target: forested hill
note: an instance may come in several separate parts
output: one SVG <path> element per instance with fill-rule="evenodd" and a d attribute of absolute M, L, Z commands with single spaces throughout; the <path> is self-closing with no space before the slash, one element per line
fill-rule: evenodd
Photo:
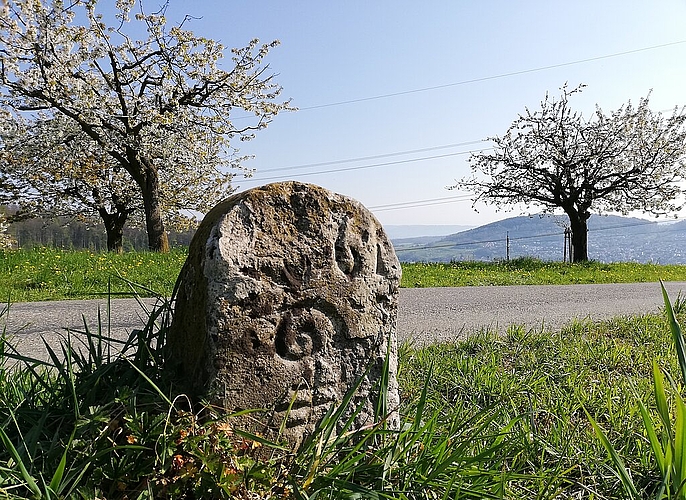
<path fill-rule="evenodd" d="M 563 260 L 564 229 L 568 222 L 566 216 L 535 215 L 514 217 L 447 236 L 430 238 L 393 240 L 399 259 L 404 262 L 448 262 L 452 260 L 491 260 L 506 259 L 506 242 L 508 235 L 510 242 L 510 258 L 528 256 L 548 260 Z M 628 261 L 664 263 L 686 263 L 686 221 L 676 222 L 656 222 L 646 219 L 612 216 L 594 216 L 589 221 L 589 258 L 601 262 Z"/>

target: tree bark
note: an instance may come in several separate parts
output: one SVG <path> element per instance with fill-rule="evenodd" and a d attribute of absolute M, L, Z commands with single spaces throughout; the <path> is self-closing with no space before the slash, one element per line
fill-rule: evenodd
<path fill-rule="evenodd" d="M 123 231 L 128 215 L 127 213 L 121 214 L 111 214 L 102 208 L 99 212 L 103 221 L 106 230 L 107 246 L 108 251 L 119 254 L 123 253 Z"/>
<path fill-rule="evenodd" d="M 590 213 L 584 213 L 576 211 L 568 211 L 567 214 L 569 218 L 570 222 L 572 249 L 571 261 L 576 263 L 588 261 L 588 238 L 587 223 Z"/>
<path fill-rule="evenodd" d="M 154 164 L 146 158 L 141 158 L 138 151 L 132 148 L 127 148 L 127 161 L 121 164 L 127 170 L 139 187 L 142 196 L 149 250 L 162 253 L 169 253 L 169 243 L 163 220 L 160 200 L 161 196 L 158 171 Z"/>
<path fill-rule="evenodd" d="M 116 226 L 112 229 L 106 228 L 107 247 L 108 251 L 118 254 L 123 254 L 123 225 L 121 226 Z"/>
<path fill-rule="evenodd" d="M 168 236 L 165 230 L 160 203 L 160 197 L 159 178 L 154 167 L 146 164 L 144 174 L 144 181 L 141 186 L 146 222 L 146 228 L 148 236 L 148 246 L 151 251 L 163 253 L 169 253 L 169 247 Z"/>

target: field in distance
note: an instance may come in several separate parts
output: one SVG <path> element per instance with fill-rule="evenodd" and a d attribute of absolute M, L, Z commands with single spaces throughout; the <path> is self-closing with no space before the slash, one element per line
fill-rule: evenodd
<path fill-rule="evenodd" d="M 167 254 L 144 252 L 130 252 L 122 254 L 99 253 L 42 248 L 28 250 L 0 251 L 0 296 L 3 301 L 17 302 L 93 298 L 105 296 L 132 296 L 134 290 L 139 296 L 150 296 L 155 293 L 170 297 L 176 280 L 187 254 L 187 248 L 178 248 Z M 603 263 L 567 264 L 559 262 L 547 262 L 529 258 L 521 258 L 506 262 L 403 263 L 402 287 L 422 287 L 608 283 L 615 283 L 663 281 L 686 281 L 686 265 L 665 265 L 630 263 Z"/>

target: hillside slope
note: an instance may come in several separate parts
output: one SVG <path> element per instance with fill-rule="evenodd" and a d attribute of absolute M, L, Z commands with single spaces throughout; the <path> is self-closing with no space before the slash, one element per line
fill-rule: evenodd
<path fill-rule="evenodd" d="M 448 236 L 430 242 L 405 240 L 396 242 L 396 252 L 402 262 L 448 262 L 452 260 L 489 260 L 506 259 L 506 242 L 508 235 L 510 242 L 510 258 L 529 256 L 547 260 L 563 260 L 564 228 L 567 222 L 566 216 L 546 215 L 513 217 Z M 686 263 L 686 221 L 673 223 L 657 222 L 644 219 L 614 216 L 594 216 L 589 219 L 589 258 L 602 262 L 625 261 L 667 263 Z"/>

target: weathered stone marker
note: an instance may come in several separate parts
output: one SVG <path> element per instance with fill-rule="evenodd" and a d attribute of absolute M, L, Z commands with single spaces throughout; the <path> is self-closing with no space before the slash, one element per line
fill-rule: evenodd
<path fill-rule="evenodd" d="M 211 400 L 229 410 L 263 408 L 270 411 L 252 429 L 272 437 L 286 417 L 284 437 L 296 447 L 332 405 L 341 401 L 350 387 L 366 374 L 349 409 L 364 405 L 355 425 L 375 425 L 374 413 L 385 361 L 389 362 L 387 408 L 389 426 L 398 426 L 397 346 L 396 329 L 397 299 L 401 269 L 392 246 L 379 222 L 359 202 L 316 186 L 294 182 L 275 183 L 237 194 L 216 206 L 203 220 L 190 246 L 188 258 L 180 274 L 173 322 L 168 337 L 169 366 L 179 371 L 190 392 L 210 395 Z"/>

